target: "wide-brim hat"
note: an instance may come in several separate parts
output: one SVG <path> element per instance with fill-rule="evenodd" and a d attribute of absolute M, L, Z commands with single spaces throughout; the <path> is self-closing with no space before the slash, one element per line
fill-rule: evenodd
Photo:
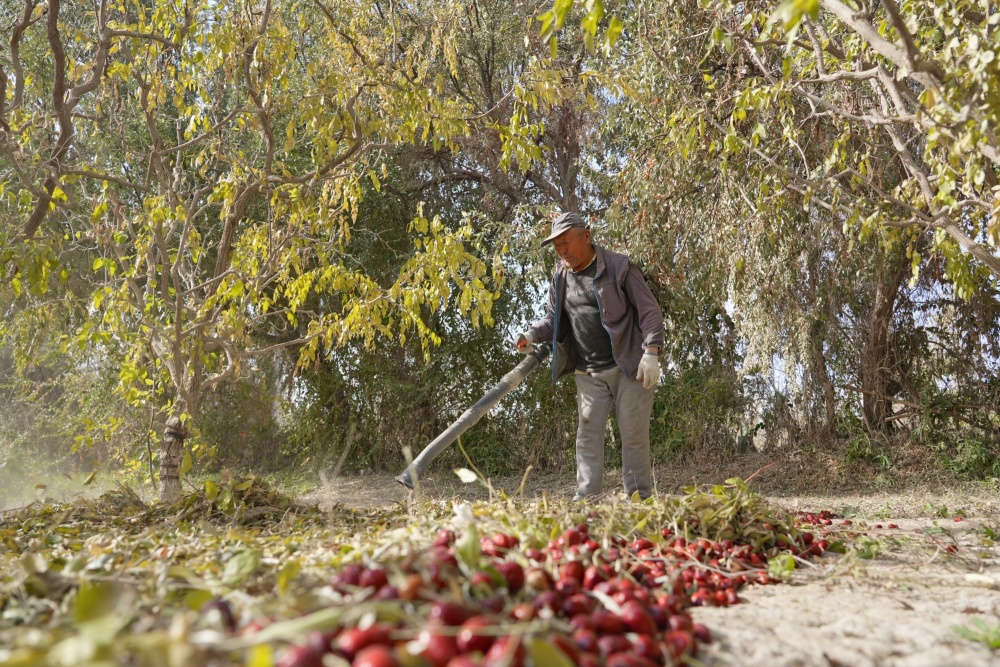
<path fill-rule="evenodd" d="M 587 224 L 579 214 L 571 212 L 563 213 L 553 220 L 550 235 L 542 241 L 542 246 L 551 243 L 554 239 L 570 229 L 574 227 L 578 227 L 587 228 Z"/>

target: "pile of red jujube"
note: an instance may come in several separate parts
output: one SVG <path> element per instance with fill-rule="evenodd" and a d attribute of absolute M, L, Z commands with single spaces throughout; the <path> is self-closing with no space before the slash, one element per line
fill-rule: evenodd
<path fill-rule="evenodd" d="M 813 512 L 801 511 L 797 512 L 796 523 L 806 525 L 828 526 L 832 525 L 834 519 L 841 518 L 828 510 L 823 510 L 819 512 Z"/>
<path fill-rule="evenodd" d="M 280 660 L 281 667 L 321 667 L 325 654 L 335 654 L 355 667 L 557 667 L 564 664 L 585 667 L 646 667 L 682 664 L 686 656 L 697 656 L 699 644 L 712 641 L 707 627 L 693 621 L 687 610 L 692 605 L 726 606 L 739 603 L 738 590 L 750 583 L 768 584 L 767 559 L 781 550 L 805 556 L 822 554 L 826 545 L 808 533 L 780 534 L 767 549 L 755 550 L 751 544 L 736 545 L 732 540 L 685 539 L 663 528 L 659 544 L 645 538 L 595 540 L 584 523 L 566 530 L 543 548 L 521 548 L 519 538 L 502 532 L 480 539 L 477 568 L 461 565 L 454 532 L 441 529 L 431 548 L 384 567 L 346 566 L 332 578 L 332 587 L 346 601 L 397 600 L 419 624 L 373 620 L 364 625 L 311 633 L 305 644 L 288 647 Z"/>

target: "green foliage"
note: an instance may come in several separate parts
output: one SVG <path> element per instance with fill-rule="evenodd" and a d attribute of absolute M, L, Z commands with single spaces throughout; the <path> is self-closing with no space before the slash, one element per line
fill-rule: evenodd
<path fill-rule="evenodd" d="M 882 550 L 882 546 L 878 540 L 872 539 L 861 535 L 853 545 L 853 550 L 859 558 L 868 559 L 868 560 L 875 559 Z"/>
<path fill-rule="evenodd" d="M 444 339 L 442 353 L 434 355 L 428 365 L 412 350 L 378 346 L 371 351 L 355 350 L 356 358 L 338 356 L 336 363 L 322 364 L 300 376 L 301 394 L 288 405 L 283 458 L 331 468 L 337 464 L 353 424 L 355 434 L 352 449 L 343 466 L 344 473 L 363 469 L 396 470 L 403 466 L 402 448 L 408 445 L 415 454 L 421 450 L 519 361 L 519 356 L 509 350 L 509 342 L 500 330 L 468 341 Z M 528 464 L 540 468 L 559 468 L 568 461 L 567 448 L 571 447 L 575 404 L 564 386 L 553 393 L 547 372 L 539 371 L 505 399 L 504 404 L 463 436 L 462 443 L 472 461 L 487 476 L 518 475 Z M 454 446 L 435 461 L 432 472 L 466 465 L 464 458 Z M 378 395 L 353 388 L 379 386 Z M 545 415 L 545 419 L 526 419 L 526 415 Z"/>
<path fill-rule="evenodd" d="M 605 22 L 606 14 L 602 0 L 587 0 L 583 4 L 583 17 L 580 22 L 580 28 L 586 48 L 592 53 L 599 48 L 604 55 L 610 55 L 623 29 L 623 24 L 617 16 L 611 16 Z M 574 0 L 555 0 L 552 10 L 539 14 L 536 20 L 541 23 L 540 36 L 543 40 L 549 40 L 554 55 L 558 46 L 557 36 L 574 6 Z M 604 26 L 603 34 L 598 38 L 598 28 Z"/>
<path fill-rule="evenodd" d="M 1000 624 L 992 624 L 980 619 L 972 619 L 968 625 L 957 626 L 952 626 L 952 630 L 959 636 L 970 641 L 982 644 L 987 648 L 992 651 L 1000 650 Z"/>
<path fill-rule="evenodd" d="M 557 0 L 543 8 L 502 2 L 491 7 L 435 0 L 410 13 L 348 2 L 146 4 L 131 0 L 96 13 L 65 4 L 6 9 L 23 76 L 6 73 L 0 115 L 10 140 L 0 166 L 1 352 L 9 359 L 0 452 L 10 467 L 17 451 L 88 473 L 94 460 L 141 480 L 156 462 L 164 420 L 175 412 L 190 414 L 192 471 L 228 466 L 263 469 L 281 462 L 331 467 L 352 442 L 345 470 L 398 468 L 404 445 L 419 450 L 517 361 L 505 342 L 509 331 L 533 318 L 554 259 L 535 242 L 552 208 L 579 210 L 593 221 L 597 240 L 628 254 L 643 268 L 668 317 L 667 379 L 658 389 L 651 436 L 656 460 L 668 460 L 708 442 L 743 449 L 762 425 L 770 441 L 842 442 L 846 458 L 887 470 L 898 460 L 892 445 L 911 432 L 956 476 L 996 477 L 1000 356 L 998 156 L 1000 49 L 995 8 L 985 0 L 902 2 L 902 22 L 885 4 L 859 16 L 838 0 L 735 3 L 699 0 L 633 5 Z M 571 390 L 537 374 L 463 441 L 486 475 L 516 474 L 527 465 L 558 468 L 571 462 L 574 412 Z M 50 16 L 59 29 L 59 50 L 45 30 Z M 454 451 L 440 465 L 462 465 Z"/>
<path fill-rule="evenodd" d="M 185 664 L 249 664 L 303 642 L 311 631 L 385 620 L 414 635 L 426 626 L 432 590 L 473 610 L 481 599 L 469 583 L 475 572 L 495 573 L 496 557 L 484 554 L 480 538 L 502 534 L 516 537 L 522 548 L 540 548 L 580 523 L 588 523 L 593 535 L 615 540 L 647 540 L 666 546 L 665 529 L 691 542 L 731 540 L 756 558 L 772 558 L 792 544 L 803 545 L 791 518 L 767 505 L 739 479 L 641 503 L 609 502 L 583 507 L 552 497 L 540 502 L 524 499 L 462 504 L 442 500 L 361 510 L 279 507 L 281 496 L 265 495 L 259 480 L 233 480 L 232 489 L 250 495 L 243 526 L 209 498 L 222 498 L 222 489 L 201 488 L 174 505 L 147 506 L 125 490 L 72 504 L 40 504 L 0 517 L 3 617 L 5 663 L 81 665 L 104 659 L 115 664 L 162 665 L 166 655 Z M 463 568 L 445 570 L 441 586 L 425 579 L 419 600 L 379 599 L 356 592 L 332 597 L 315 593 L 352 564 L 383 568 L 395 588 L 413 566 L 422 570 L 432 555 L 430 545 L 442 527 L 458 533 L 454 551 Z M 548 642 L 560 629 L 545 618 L 541 623 L 513 622 L 497 615 L 496 630 L 533 642 L 536 635 Z M 728 571 L 730 561 L 694 551 L 665 557 L 679 567 Z M 537 665 L 560 666 L 551 646 L 538 644 L 529 649 Z M 489 596 L 503 595 L 507 604 L 529 602 L 538 591 L 496 589 Z M 656 595 L 670 593 L 669 582 L 647 585 Z M 127 582 L 119 575 L 124 562 L 130 565 Z M 523 559 L 522 552 L 511 548 L 510 561 Z M 620 548 L 631 561 L 638 549 Z M 690 590 L 677 603 L 688 608 Z"/>
<path fill-rule="evenodd" d="M 997 450 L 995 442 L 982 438 L 973 438 L 967 437 L 958 439 L 953 445 L 942 443 L 938 448 L 938 453 L 945 467 L 963 478 L 972 479 L 984 479 L 1000 477 L 1000 454 Z"/>
<path fill-rule="evenodd" d="M 270 471 L 284 465 L 280 452 L 284 441 L 280 420 L 282 414 L 280 401 L 276 399 L 275 386 L 278 380 L 278 369 L 265 367 L 244 374 L 239 378 L 223 385 L 206 397 L 199 415 L 197 436 L 191 439 L 190 448 L 198 459 L 200 470 L 214 470 L 225 467 L 241 470 Z"/>
<path fill-rule="evenodd" d="M 46 348 L 44 331 L 34 337 L 38 352 L 34 362 L 20 371 L 9 347 L 0 347 L 0 457 L 0 483 L 5 489 L 5 501 L 12 504 L 35 497 L 34 485 L 42 483 L 51 488 L 46 492 L 56 495 L 64 489 L 75 494 L 82 492 L 82 481 L 95 471 L 127 482 L 145 482 L 149 480 L 149 452 L 157 447 L 158 436 L 149 432 L 150 412 L 122 405 L 115 391 L 116 377 L 106 372 L 100 355 L 74 354 L 69 360 Z"/>
<path fill-rule="evenodd" d="M 679 366 L 690 354 L 723 358 L 744 377 L 758 378 L 748 398 L 759 406 L 784 393 L 791 405 L 783 428 L 796 438 L 803 434 L 829 438 L 837 432 L 836 417 L 858 401 L 865 431 L 881 439 L 896 432 L 902 412 L 882 395 L 937 410 L 917 396 L 926 388 L 940 387 L 955 370 L 943 370 L 949 360 L 962 365 L 962 381 L 945 391 L 956 403 L 994 405 L 965 398 L 982 390 L 996 369 L 983 349 L 940 355 L 930 347 L 964 348 L 952 332 L 969 325 L 974 341 L 997 321 L 995 311 L 974 301 L 996 302 L 997 240 L 986 228 L 994 223 L 998 154 L 991 142 L 977 143 L 981 128 L 996 121 L 999 99 L 977 106 L 977 120 L 953 115 L 984 84 L 997 62 L 996 17 L 983 1 L 944 6 L 931 2 L 904 2 L 905 27 L 882 6 L 860 18 L 840 2 L 761 3 L 700 3 L 695 0 L 621 14 L 631 39 L 602 68 L 614 73 L 624 94 L 602 119 L 602 129 L 624 153 L 621 189 L 608 216 L 629 250 L 641 258 L 660 290 L 672 329 L 666 349 Z M 738 339 L 710 326 L 712 312 L 726 312 Z M 929 118 L 938 114 L 957 123 L 943 134 Z M 995 426 L 978 419 L 973 430 L 992 438 Z M 910 35 L 914 52 L 891 42 Z M 856 62 L 881 63 L 858 76 Z M 968 157 L 983 168 L 970 178 Z M 975 57 L 957 48 L 967 39 Z M 774 381 L 776 364 L 782 365 L 784 378 Z M 857 455 L 879 457 L 853 445 Z M 952 104 L 938 105 L 945 93 Z M 976 325 L 966 318 L 979 312 Z"/>
<path fill-rule="evenodd" d="M 793 573 L 795 569 L 795 559 L 790 553 L 782 553 L 771 558 L 768 562 L 768 575 L 776 579 L 781 579 Z"/>
<path fill-rule="evenodd" d="M 864 431 L 858 431 L 848 437 L 844 456 L 847 462 L 858 461 L 870 464 L 881 470 L 887 470 L 893 467 L 893 462 L 888 453 L 880 446 Z"/>
<path fill-rule="evenodd" d="M 669 461 L 686 451 L 696 451 L 707 444 L 717 446 L 722 441 L 731 440 L 730 446 L 735 448 L 736 443 L 732 433 L 742 433 L 739 424 L 743 415 L 744 405 L 738 380 L 721 369 L 689 368 L 676 374 L 667 373 L 664 380 L 656 389 L 650 433 L 652 453 L 655 461 Z"/>

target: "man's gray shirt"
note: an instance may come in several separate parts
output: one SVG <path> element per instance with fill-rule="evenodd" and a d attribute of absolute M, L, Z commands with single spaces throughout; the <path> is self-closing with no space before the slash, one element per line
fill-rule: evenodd
<path fill-rule="evenodd" d="M 580 272 L 567 271 L 566 284 L 565 307 L 578 353 L 575 369 L 591 373 L 610 369 L 616 365 L 614 360 L 611 339 L 601 320 L 594 284 L 597 266 L 596 261 Z"/>
<path fill-rule="evenodd" d="M 645 348 L 652 347 L 662 348 L 664 337 L 664 327 L 662 311 L 639 270 L 629 262 L 628 257 L 593 244 L 596 252 L 594 283 L 602 323 L 613 343 L 615 363 L 629 379 L 635 379 Z M 567 277 L 570 273 L 565 262 L 558 262 L 553 276 L 545 315 L 533 323 L 529 329 L 535 340 L 551 340 L 553 344 L 552 357 L 553 380 L 575 371 L 577 353 L 565 301 Z"/>

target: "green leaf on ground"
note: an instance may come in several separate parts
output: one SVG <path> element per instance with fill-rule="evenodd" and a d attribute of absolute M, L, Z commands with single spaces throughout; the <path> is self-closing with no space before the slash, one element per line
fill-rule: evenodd
<path fill-rule="evenodd" d="M 981 619 L 976 618 L 969 621 L 969 626 L 952 626 L 952 629 L 956 634 L 965 639 L 982 644 L 991 650 L 996 650 L 1000 649 L 1000 623 L 989 624 Z"/>
<path fill-rule="evenodd" d="M 240 585 L 254 573 L 260 564 L 261 554 L 255 550 L 243 550 L 232 556 L 226 563 L 222 579 L 225 584 L 231 586 L 236 586 Z"/>

